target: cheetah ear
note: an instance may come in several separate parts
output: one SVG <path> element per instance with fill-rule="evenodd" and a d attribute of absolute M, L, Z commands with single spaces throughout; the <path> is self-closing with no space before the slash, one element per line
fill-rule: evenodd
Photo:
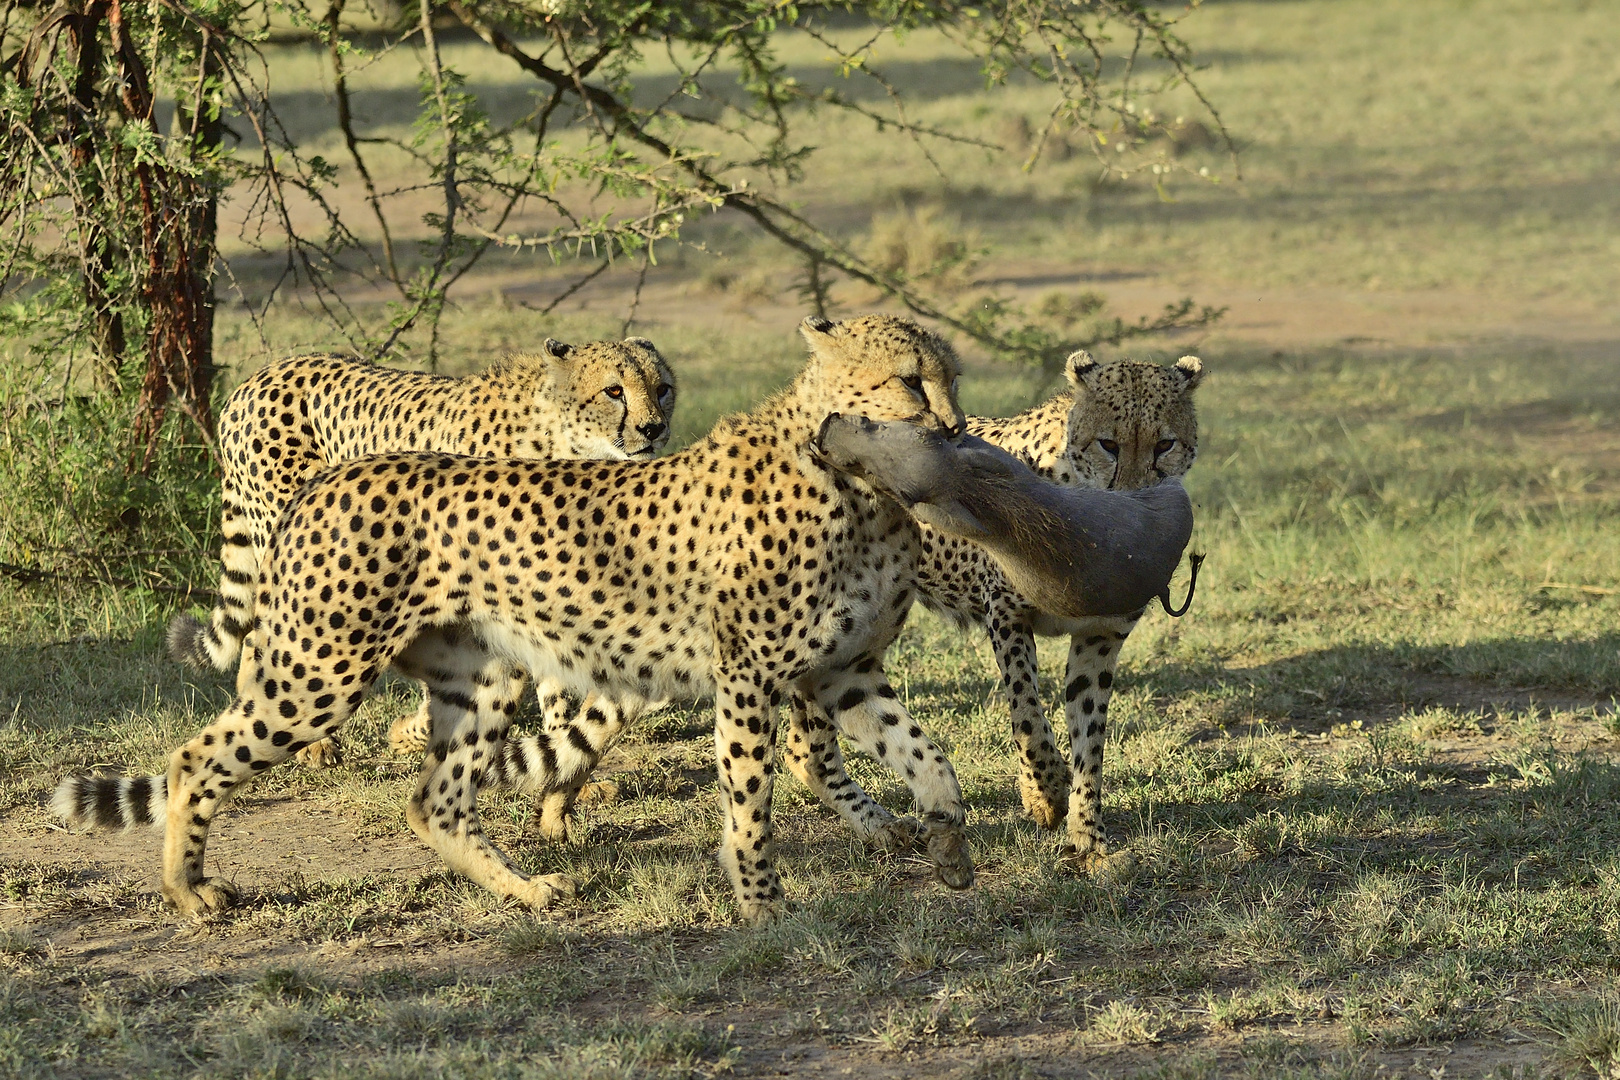
<path fill-rule="evenodd" d="M 560 360 L 566 359 L 575 347 L 548 337 L 544 342 L 542 348 L 547 355 Z"/>
<path fill-rule="evenodd" d="M 832 320 L 819 316 L 807 316 L 801 323 L 799 328 L 802 335 L 813 348 L 819 340 L 830 336 L 838 324 Z"/>
<path fill-rule="evenodd" d="M 658 351 L 654 343 L 649 339 L 642 337 L 631 337 L 624 339 L 626 344 L 635 345 L 650 350 L 656 354 Z"/>
<path fill-rule="evenodd" d="M 1082 349 L 1074 352 L 1066 358 L 1064 372 L 1067 381 L 1076 393 L 1081 392 L 1087 379 L 1101 367 L 1088 351 Z"/>
<path fill-rule="evenodd" d="M 1199 357 L 1190 355 L 1179 358 L 1173 368 L 1185 378 L 1185 390 L 1190 391 L 1196 388 L 1201 382 L 1203 375 L 1203 366 Z"/>

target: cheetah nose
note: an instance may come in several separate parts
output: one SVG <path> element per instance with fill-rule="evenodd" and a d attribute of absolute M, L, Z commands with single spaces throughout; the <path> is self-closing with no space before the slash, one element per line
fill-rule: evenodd
<path fill-rule="evenodd" d="M 642 434 L 647 440 L 653 440 L 661 436 L 667 429 L 667 423 L 660 421 L 656 421 L 640 425 L 637 428 L 638 432 Z"/>

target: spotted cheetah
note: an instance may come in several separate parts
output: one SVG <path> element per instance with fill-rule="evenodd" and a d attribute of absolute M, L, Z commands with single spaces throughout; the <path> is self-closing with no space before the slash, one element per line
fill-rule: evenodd
<path fill-rule="evenodd" d="M 632 338 L 573 346 L 548 338 L 539 352 L 515 354 L 472 376 L 457 378 L 404 371 L 336 355 L 296 356 L 273 363 L 244 381 L 228 399 L 218 425 L 223 476 L 220 598 L 207 624 L 185 614 L 172 621 L 167 639 L 172 656 L 188 665 L 231 670 L 252 621 L 258 564 L 280 512 L 309 480 L 325 468 L 359 456 L 390 451 L 422 450 L 490 457 L 640 459 L 654 457 L 668 441 L 676 394 L 674 374 L 650 340 Z M 579 705 L 550 684 L 539 690 L 548 721 L 555 725 Z M 299 760 L 318 768 L 341 760 L 336 739 L 322 739 L 303 749 Z M 551 836 L 566 830 L 561 816 L 572 797 L 559 792 L 542 808 L 542 831 Z M 415 731 L 427 728 L 424 713 L 395 725 L 390 738 L 397 748 L 410 749 Z"/>
<path fill-rule="evenodd" d="M 1018 784 L 1024 809 L 1044 828 L 1054 828 L 1067 815 L 1067 850 L 1078 864 L 1093 868 L 1108 854 L 1101 816 L 1101 775 L 1106 716 L 1119 652 L 1144 611 L 1117 617 L 1066 619 L 1045 615 L 1022 598 L 982 548 L 923 526 L 917 590 L 924 605 L 966 627 L 977 624 L 987 630 L 1010 706 L 1013 736 L 1019 753 Z M 1197 424 L 1192 396 L 1203 375 L 1199 358 L 1184 356 L 1172 367 L 1130 360 L 1101 365 L 1082 350 L 1066 358 L 1065 375 L 1070 388 L 1033 409 L 1008 419 L 970 417 L 967 430 L 1013 453 L 1039 473 L 1064 485 L 1128 491 L 1187 473 L 1197 454 Z M 845 773 L 835 732 L 813 702 L 793 700 L 784 760 L 797 776 L 860 831 L 873 813 L 886 813 Z M 1035 635 L 1070 637 L 1064 697 L 1073 771 L 1059 754 L 1038 690 Z"/>
<path fill-rule="evenodd" d="M 198 916 L 228 906 L 233 890 L 202 875 L 208 830 L 221 804 L 254 776 L 341 727 L 388 665 L 428 684 L 431 742 L 406 810 L 411 828 L 454 869 L 499 894 L 539 908 L 574 889 L 562 876 L 526 878 L 488 843 L 475 800 L 486 772 L 500 761 L 525 670 L 622 700 L 714 694 L 722 837 L 720 853 L 745 922 L 777 916 L 785 903 L 773 856 L 771 804 L 777 711 L 787 693 L 803 695 L 843 734 L 905 778 L 919 808 L 926 847 L 944 884 L 964 889 L 973 883 L 959 785 L 946 757 L 912 720 L 884 675 L 881 658 L 911 609 L 920 541 L 917 526 L 899 504 L 819 463 L 811 443 L 833 411 L 908 421 L 959 438 L 965 421 L 955 399 L 959 362 L 948 343 L 906 319 L 869 315 L 839 323 L 812 317 L 800 326 L 811 356 L 792 386 L 750 413 L 724 420 L 703 440 L 667 458 L 627 462 L 494 461 L 438 454 L 390 454 L 361 459 L 321 476 L 282 514 L 260 567 L 252 629 L 232 705 L 172 756 L 166 778 L 69 777 L 58 789 L 54 806 L 69 821 L 164 821 L 163 894 L 179 911 Z M 600 733 L 585 720 L 534 736 L 543 786 L 561 787 L 594 765 Z"/>

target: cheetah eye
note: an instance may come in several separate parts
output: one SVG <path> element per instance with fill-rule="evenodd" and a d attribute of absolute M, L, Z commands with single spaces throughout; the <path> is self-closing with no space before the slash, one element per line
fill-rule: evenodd
<path fill-rule="evenodd" d="M 923 380 L 920 375 L 915 375 L 911 376 L 901 376 L 900 381 L 909 389 L 916 393 L 922 393 Z"/>
<path fill-rule="evenodd" d="M 1155 446 L 1154 451 L 1156 456 L 1164 454 L 1174 447 L 1176 440 L 1172 438 L 1168 438 L 1159 441 Z"/>
<path fill-rule="evenodd" d="M 660 384 L 657 390 L 657 400 L 663 402 L 667 400 L 674 390 L 673 386 L 666 384 Z"/>
<path fill-rule="evenodd" d="M 1116 441 L 1107 439 L 1098 439 L 1098 444 L 1105 452 L 1117 458 L 1119 453 L 1119 446 Z"/>
<path fill-rule="evenodd" d="M 618 385 L 613 385 L 608 387 L 603 391 L 610 399 L 619 400 L 623 398 L 624 394 L 623 386 Z"/>

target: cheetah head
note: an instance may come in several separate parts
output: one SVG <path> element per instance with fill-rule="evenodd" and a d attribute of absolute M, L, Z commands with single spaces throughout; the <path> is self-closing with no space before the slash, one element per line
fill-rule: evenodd
<path fill-rule="evenodd" d="M 1066 466 L 1059 466 L 1060 479 L 1102 489 L 1130 490 L 1150 486 L 1166 478 L 1185 474 L 1196 459 L 1197 425 L 1192 395 L 1203 376 L 1202 362 L 1196 356 L 1183 356 L 1173 367 L 1138 361 L 1119 361 L 1102 366 L 1085 351 L 1077 351 L 1066 360 L 1065 375 L 1075 395 L 1067 425 Z"/>
<path fill-rule="evenodd" d="M 799 385 L 801 398 L 826 414 L 836 413 L 855 414 L 875 421 L 900 420 L 958 439 L 965 430 L 965 418 L 956 398 L 960 363 L 952 346 L 940 336 L 907 319 L 886 315 L 867 315 L 836 322 L 820 317 L 807 317 L 799 327 L 812 352 Z"/>
<path fill-rule="evenodd" d="M 557 456 L 603 459 L 646 459 L 655 456 L 668 442 L 676 395 L 674 374 L 651 341 L 635 337 L 620 341 L 600 341 L 574 346 L 548 338 L 543 345 L 547 385 L 536 392 L 536 409 L 542 413 L 553 412 L 551 425 Z"/>

